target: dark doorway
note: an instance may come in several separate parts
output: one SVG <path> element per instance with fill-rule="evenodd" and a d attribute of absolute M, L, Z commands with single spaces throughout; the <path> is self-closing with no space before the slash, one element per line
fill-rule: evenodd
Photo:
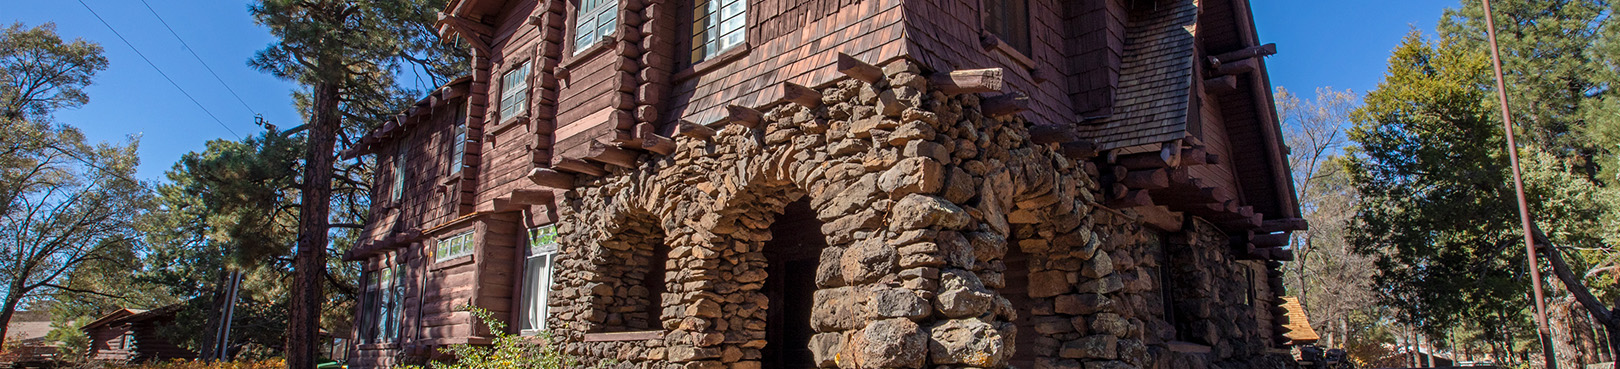
<path fill-rule="evenodd" d="M 1013 322 L 1017 330 L 1014 340 L 1014 352 L 1008 363 L 1011 367 L 1024 368 L 1034 368 L 1036 359 L 1034 345 L 1040 334 L 1036 332 L 1032 323 L 1033 317 L 1031 308 L 1034 302 L 1028 293 L 1029 275 L 1029 256 L 1018 248 L 1015 243 L 1009 241 L 1009 246 L 1003 260 L 1006 269 L 1004 273 L 1005 287 L 999 293 L 1009 300 L 1017 316 Z"/>
<path fill-rule="evenodd" d="M 809 346 L 810 337 L 814 334 L 810 321 L 816 271 L 822 249 L 827 245 L 820 231 L 822 223 L 816 218 L 806 199 L 789 204 L 771 226 L 772 240 L 767 242 L 763 249 L 768 265 L 768 276 L 762 291 L 768 298 L 766 329 L 767 346 L 763 350 L 762 367 L 776 369 L 810 369 L 816 367 Z"/>

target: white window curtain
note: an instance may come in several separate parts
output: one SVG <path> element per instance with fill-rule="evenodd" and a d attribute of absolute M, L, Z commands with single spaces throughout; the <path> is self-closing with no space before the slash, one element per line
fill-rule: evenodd
<path fill-rule="evenodd" d="M 524 264 L 524 274 L 522 292 L 522 306 L 518 320 L 521 335 L 535 335 L 547 330 L 546 320 L 549 308 L 547 303 L 552 284 L 555 259 L 558 249 L 556 241 L 556 230 L 554 226 L 550 225 L 529 229 L 530 242 Z"/>

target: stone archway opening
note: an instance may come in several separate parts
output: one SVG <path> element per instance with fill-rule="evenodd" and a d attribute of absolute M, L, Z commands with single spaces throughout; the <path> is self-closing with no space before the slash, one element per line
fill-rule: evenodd
<path fill-rule="evenodd" d="M 1017 329 L 1013 354 L 1008 360 L 1009 367 L 1024 368 L 1034 368 L 1038 357 L 1034 343 L 1043 336 L 1036 330 L 1032 308 L 1036 302 L 1029 294 L 1029 278 L 1030 256 L 1017 246 L 1009 247 L 1002 261 L 1005 267 L 1004 286 L 998 293 L 1008 300 L 1016 315 L 1012 322 Z"/>
<path fill-rule="evenodd" d="M 766 242 L 762 250 L 767 263 L 767 277 L 762 290 L 769 302 L 766 312 L 766 345 L 762 350 L 761 364 L 763 368 L 784 369 L 807 369 L 816 368 L 809 345 L 811 336 L 816 333 L 811 326 L 813 295 L 817 288 L 815 281 L 821 253 L 828 246 L 821 230 L 822 224 L 806 197 L 789 204 L 770 226 L 771 240 Z"/>

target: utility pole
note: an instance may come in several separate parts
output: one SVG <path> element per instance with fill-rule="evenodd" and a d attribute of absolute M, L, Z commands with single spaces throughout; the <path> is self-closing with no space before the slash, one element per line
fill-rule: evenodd
<path fill-rule="evenodd" d="M 1495 29 L 1490 0 L 1482 0 L 1496 81 L 1503 121 L 1503 127 L 1507 143 L 1518 204 L 1518 209 L 1525 241 L 1525 247 L 1533 291 L 1535 307 L 1535 316 L 1546 369 L 1556 369 L 1557 365 L 1545 312 L 1546 308 L 1541 284 L 1542 280 L 1539 269 L 1532 230 L 1532 224 L 1520 171 L 1517 149 L 1505 81 Z"/>

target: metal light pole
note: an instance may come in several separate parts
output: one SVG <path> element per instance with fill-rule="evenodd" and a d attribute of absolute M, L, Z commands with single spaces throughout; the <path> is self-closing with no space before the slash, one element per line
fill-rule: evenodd
<path fill-rule="evenodd" d="M 1512 172 L 1517 197 L 1519 214 L 1524 235 L 1526 255 L 1529 265 L 1529 271 L 1532 281 L 1536 321 L 1545 361 L 1545 368 L 1557 369 L 1555 355 L 1551 342 L 1550 333 L 1545 312 L 1545 305 L 1540 274 L 1532 231 L 1532 225 L 1521 176 L 1517 149 L 1504 77 L 1495 30 L 1490 0 L 1482 0 L 1493 62 L 1503 120 L 1503 127 L 1506 137 Z"/>

